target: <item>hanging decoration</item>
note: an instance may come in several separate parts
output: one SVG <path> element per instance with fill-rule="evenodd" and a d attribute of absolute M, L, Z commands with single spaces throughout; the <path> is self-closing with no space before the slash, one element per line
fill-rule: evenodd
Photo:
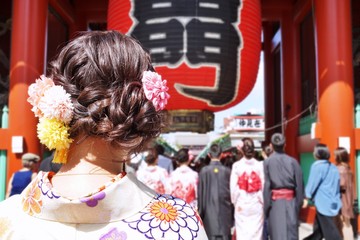
<path fill-rule="evenodd" d="M 240 103 L 251 91 L 255 83 L 258 71 L 261 47 L 261 29 L 260 0 L 170 0 L 166 1 L 160 0 L 110 0 L 108 12 L 108 29 L 122 32 L 137 38 L 150 53 L 156 70 L 168 81 L 169 93 L 172 97 L 167 106 L 167 110 L 188 109 L 208 110 L 214 112 L 226 109 Z"/>

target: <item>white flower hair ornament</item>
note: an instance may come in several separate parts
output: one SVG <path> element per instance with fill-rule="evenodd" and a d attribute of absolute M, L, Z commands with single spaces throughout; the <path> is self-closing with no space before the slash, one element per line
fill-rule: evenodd
<path fill-rule="evenodd" d="M 142 81 L 143 87 L 146 98 L 152 102 L 157 112 L 158 111 L 163 110 L 165 107 L 170 96 L 167 92 L 169 88 L 167 86 L 167 80 L 162 80 L 162 77 L 158 73 L 150 71 L 145 71 L 143 72 Z"/>
<path fill-rule="evenodd" d="M 73 117 L 73 112 L 74 108 L 72 103 L 70 94 L 68 94 L 62 86 L 56 85 L 54 84 L 53 80 L 42 75 L 36 82 L 30 85 L 28 90 L 29 98 L 26 100 L 33 106 L 31 110 L 34 112 L 36 117 L 39 117 L 39 122 L 37 126 L 37 132 L 40 142 L 45 145 L 48 149 L 53 150 L 55 149 L 55 153 L 53 162 L 63 164 L 67 162 L 67 155 L 70 144 L 74 140 L 70 138 L 69 125 Z"/>

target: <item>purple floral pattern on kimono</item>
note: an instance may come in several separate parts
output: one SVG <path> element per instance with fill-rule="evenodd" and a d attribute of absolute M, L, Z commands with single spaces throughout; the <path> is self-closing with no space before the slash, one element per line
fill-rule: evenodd
<path fill-rule="evenodd" d="M 104 191 L 100 191 L 100 192 L 94 194 L 88 197 L 87 197 L 80 199 L 80 201 L 87 204 L 87 206 L 92 207 L 93 207 L 97 206 L 98 202 L 99 201 L 105 198 L 106 195 Z"/>
<path fill-rule="evenodd" d="M 55 194 L 52 190 L 52 186 L 46 174 L 42 172 L 41 174 L 42 174 L 40 181 L 38 181 L 38 186 L 40 189 L 43 195 L 47 196 L 50 199 L 56 198 L 54 199 L 56 199 L 60 197 L 60 196 Z"/>
<path fill-rule="evenodd" d="M 112 229 L 107 233 L 102 236 L 101 236 L 99 240 L 125 240 L 127 239 L 127 235 L 126 232 L 122 231 L 119 232 L 117 228 L 114 228 Z"/>
<path fill-rule="evenodd" d="M 197 238 L 201 222 L 200 222 L 197 214 L 190 205 L 183 200 L 169 195 L 158 195 L 146 208 L 135 215 L 123 221 L 128 223 L 129 227 L 145 235 L 147 239 L 184 239 L 189 240 Z"/>

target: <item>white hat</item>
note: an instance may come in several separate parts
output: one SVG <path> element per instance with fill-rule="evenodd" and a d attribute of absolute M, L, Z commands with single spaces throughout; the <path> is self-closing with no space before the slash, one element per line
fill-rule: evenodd
<path fill-rule="evenodd" d="M 33 153 L 26 153 L 22 155 L 22 161 L 31 161 L 38 162 L 40 159 L 41 158 L 37 155 Z"/>

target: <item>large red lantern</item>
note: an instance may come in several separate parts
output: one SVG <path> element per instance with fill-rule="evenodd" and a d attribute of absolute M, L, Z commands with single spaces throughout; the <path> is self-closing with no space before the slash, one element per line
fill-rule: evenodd
<path fill-rule="evenodd" d="M 168 110 L 183 109 L 194 109 L 216 111 L 224 110 L 239 103 L 251 92 L 256 80 L 259 63 L 261 47 L 261 31 L 260 0 L 125 0 L 109 0 L 108 29 L 114 29 L 137 38 L 150 53 L 156 70 L 168 81 L 171 97 L 167 106 Z"/>

